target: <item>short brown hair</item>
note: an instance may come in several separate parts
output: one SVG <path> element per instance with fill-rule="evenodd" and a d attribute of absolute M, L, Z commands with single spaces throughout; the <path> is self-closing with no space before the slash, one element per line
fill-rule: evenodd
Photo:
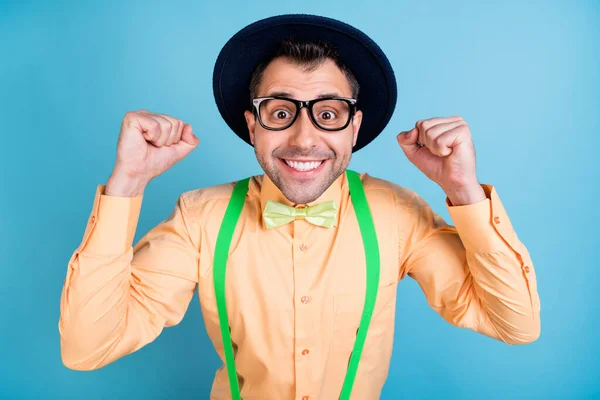
<path fill-rule="evenodd" d="M 357 98 L 359 93 L 359 85 L 357 79 L 349 68 L 340 60 L 338 52 L 332 45 L 325 41 L 288 39 L 282 41 L 273 55 L 260 63 L 256 68 L 252 74 L 249 88 L 250 94 L 250 104 L 257 95 L 258 88 L 261 82 L 263 74 L 268 65 L 276 58 L 281 57 L 285 57 L 295 64 L 302 67 L 305 72 L 312 72 L 322 65 L 327 59 L 331 59 L 345 75 L 350 86 L 353 98 Z"/>

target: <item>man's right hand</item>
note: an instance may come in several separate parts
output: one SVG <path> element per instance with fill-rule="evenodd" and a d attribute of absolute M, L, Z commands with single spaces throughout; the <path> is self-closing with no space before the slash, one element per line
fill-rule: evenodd
<path fill-rule="evenodd" d="M 199 140 L 193 133 L 191 125 L 186 124 L 182 121 L 166 115 L 152 113 L 145 110 L 141 110 L 133 112 L 128 112 L 123 119 L 117 147 L 117 157 L 114 169 L 106 185 L 105 195 L 128 197 L 141 195 L 149 181 L 167 170 L 190 153 L 198 145 Z"/>

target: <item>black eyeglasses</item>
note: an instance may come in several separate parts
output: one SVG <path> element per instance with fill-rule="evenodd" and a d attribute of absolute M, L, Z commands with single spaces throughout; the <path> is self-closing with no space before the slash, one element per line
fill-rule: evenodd
<path fill-rule="evenodd" d="M 264 97 L 252 99 L 255 115 L 258 115 L 258 119 L 261 126 L 266 129 L 276 131 L 287 129 L 295 122 L 303 107 L 307 107 L 311 119 L 315 126 L 326 131 L 337 131 L 345 129 L 349 124 L 356 111 L 357 99 L 338 97 L 330 97 L 317 99 L 306 101 L 301 101 L 283 97 L 276 96 L 274 97 Z"/>

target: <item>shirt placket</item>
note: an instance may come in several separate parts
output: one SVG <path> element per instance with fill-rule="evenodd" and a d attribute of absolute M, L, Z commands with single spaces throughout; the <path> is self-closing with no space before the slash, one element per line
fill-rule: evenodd
<path fill-rule="evenodd" d="M 295 362 L 296 400 L 312 400 L 317 398 L 313 392 L 314 386 L 310 379 L 313 366 L 313 359 L 315 348 L 315 341 L 316 335 L 312 331 L 311 322 L 314 318 L 315 308 L 319 302 L 311 291 L 312 284 L 311 279 L 312 273 L 308 270 L 311 266 L 307 261 L 311 246 L 307 242 L 310 224 L 302 219 L 298 219 L 293 222 L 293 251 L 292 251 L 294 274 L 295 337 Z"/>

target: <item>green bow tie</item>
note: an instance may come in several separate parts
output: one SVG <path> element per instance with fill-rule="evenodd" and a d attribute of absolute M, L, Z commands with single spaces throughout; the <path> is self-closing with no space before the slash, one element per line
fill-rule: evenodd
<path fill-rule="evenodd" d="M 268 229 L 284 225 L 296 219 L 303 219 L 312 224 L 329 228 L 333 226 L 337 212 L 337 208 L 333 200 L 303 208 L 296 208 L 289 206 L 270 200 L 268 200 L 263 211 L 263 218 Z"/>

